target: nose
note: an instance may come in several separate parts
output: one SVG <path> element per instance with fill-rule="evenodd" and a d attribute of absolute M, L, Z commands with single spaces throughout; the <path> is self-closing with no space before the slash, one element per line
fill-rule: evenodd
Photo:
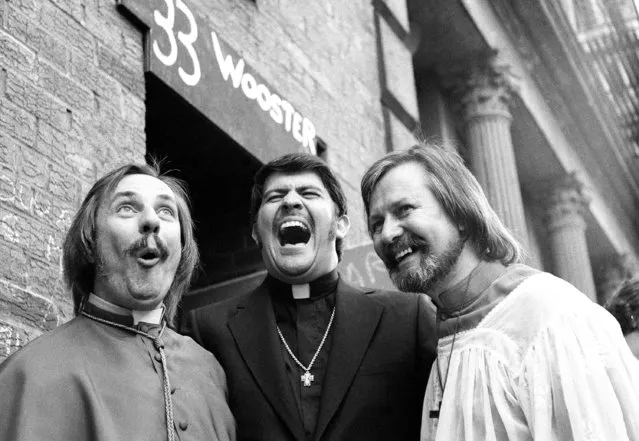
<path fill-rule="evenodd" d="M 159 232 L 160 224 L 160 219 L 158 215 L 154 209 L 149 208 L 141 211 L 140 230 L 141 234 L 156 234 Z"/>
<path fill-rule="evenodd" d="M 290 191 L 284 196 L 283 201 L 283 206 L 286 208 L 291 209 L 295 208 L 297 209 L 301 209 L 302 207 L 302 203 L 300 195 L 296 192 L 294 191 Z"/>
<path fill-rule="evenodd" d="M 380 233 L 380 237 L 383 242 L 387 243 L 391 243 L 398 239 L 403 234 L 403 230 L 401 226 L 399 221 L 393 216 L 388 216 L 385 220 Z"/>

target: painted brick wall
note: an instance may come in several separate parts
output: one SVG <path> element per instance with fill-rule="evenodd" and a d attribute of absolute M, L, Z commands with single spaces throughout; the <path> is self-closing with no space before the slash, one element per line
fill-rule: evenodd
<path fill-rule="evenodd" d="M 142 160 L 145 149 L 144 117 L 145 119 L 142 34 L 116 9 L 115 0 L 0 0 L 0 255 L 5 263 L 0 269 L 0 360 L 30 339 L 72 317 L 72 304 L 61 280 L 60 257 L 61 240 L 72 216 L 89 187 L 103 172 L 125 161 Z M 283 96 L 315 123 L 318 134 L 328 146 L 327 160 L 342 180 L 349 202 L 352 228 L 345 245 L 349 248 L 368 243 L 358 183 L 367 167 L 385 152 L 385 129 L 381 105 L 374 7 L 371 0 L 304 2 L 292 0 L 184 0 L 190 8 L 209 18 L 211 26 Z M 395 1 L 392 8 L 405 14 L 403 1 Z"/>
<path fill-rule="evenodd" d="M 0 257 L 3 263 L 0 267 L 0 361 L 25 342 L 73 317 L 71 299 L 64 286 L 61 273 L 61 242 L 72 217 L 91 184 L 108 169 L 132 160 L 141 161 L 145 150 L 144 117 L 144 86 L 142 66 L 142 38 L 139 32 L 117 12 L 114 1 L 98 0 L 0 0 Z"/>
<path fill-rule="evenodd" d="M 298 110 L 314 122 L 319 136 L 328 144 L 327 160 L 341 179 L 348 199 L 352 226 L 346 242 L 347 247 L 354 247 L 368 242 L 359 190 L 359 182 L 367 167 L 385 152 L 383 119 L 381 105 L 373 5 L 371 0 L 328 0 L 317 2 L 303 2 L 292 0 L 224 0 L 212 2 L 204 0 L 185 0 L 189 5 L 208 18 L 215 31 L 237 51 L 283 96 L 293 103 Z"/>

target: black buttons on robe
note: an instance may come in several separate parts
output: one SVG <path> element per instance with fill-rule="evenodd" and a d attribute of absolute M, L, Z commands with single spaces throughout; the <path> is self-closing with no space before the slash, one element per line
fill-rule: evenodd
<path fill-rule="evenodd" d="M 179 423 L 179 427 L 182 431 L 186 431 L 188 427 L 188 422 L 184 421 L 180 421 Z"/>

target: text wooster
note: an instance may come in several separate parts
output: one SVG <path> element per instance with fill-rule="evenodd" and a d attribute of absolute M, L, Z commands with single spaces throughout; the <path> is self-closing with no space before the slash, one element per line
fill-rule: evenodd
<path fill-rule="evenodd" d="M 291 104 L 276 94 L 271 92 L 266 85 L 257 82 L 254 76 L 244 70 L 246 62 L 240 57 L 235 65 L 231 55 L 224 55 L 215 32 L 211 32 L 216 58 L 223 77 L 225 81 L 231 81 L 234 88 L 240 88 L 245 96 L 251 100 L 255 100 L 262 110 L 269 113 L 274 122 L 284 125 L 285 130 L 312 153 L 316 153 L 315 141 L 316 131 L 312 122 L 297 112 Z"/>

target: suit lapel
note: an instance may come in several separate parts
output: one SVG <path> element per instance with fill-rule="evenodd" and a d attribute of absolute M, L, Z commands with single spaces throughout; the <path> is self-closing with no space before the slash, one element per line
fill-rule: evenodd
<path fill-rule="evenodd" d="M 336 299 L 336 313 L 331 350 L 326 370 L 318 418 L 314 436 L 314 440 L 319 440 L 344 398 L 348 389 L 353 381 L 380 320 L 384 308 L 381 304 L 363 294 L 363 292 L 349 285 L 340 278 Z"/>
<path fill-rule="evenodd" d="M 275 318 L 266 283 L 263 283 L 243 304 L 239 305 L 237 313 L 229 321 L 229 328 L 243 358 L 259 387 L 276 412 L 299 441 L 305 439 L 303 426 L 290 385 L 283 368 L 280 343 L 278 339 L 275 324 Z"/>

